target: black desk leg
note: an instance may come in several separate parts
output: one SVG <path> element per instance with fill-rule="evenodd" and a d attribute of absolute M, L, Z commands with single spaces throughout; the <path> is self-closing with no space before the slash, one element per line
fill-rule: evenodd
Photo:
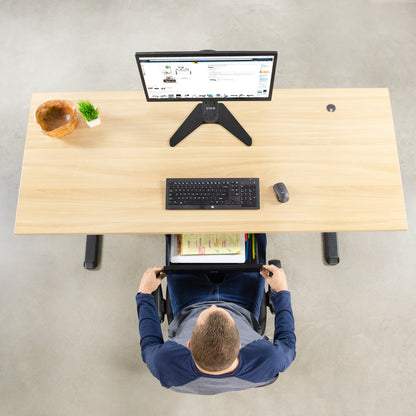
<path fill-rule="evenodd" d="M 99 261 L 101 246 L 102 235 L 87 235 L 86 242 L 86 249 L 85 254 L 84 269 L 92 270 L 98 267 Z"/>
<path fill-rule="evenodd" d="M 327 264 L 332 265 L 337 265 L 340 261 L 338 249 L 337 237 L 337 233 L 333 232 L 329 232 L 331 233 L 323 233 L 324 244 L 324 248 L 325 260 Z"/>

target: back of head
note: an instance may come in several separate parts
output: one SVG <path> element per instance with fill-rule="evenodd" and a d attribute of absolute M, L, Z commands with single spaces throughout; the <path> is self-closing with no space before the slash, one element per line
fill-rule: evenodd
<path fill-rule="evenodd" d="M 240 340 L 238 330 L 234 321 L 224 313 L 220 311 L 214 311 L 201 323 L 197 322 L 193 330 L 190 342 L 190 348 L 193 359 L 201 369 L 212 372 L 221 371 L 230 367 L 237 357 L 240 346 Z"/>

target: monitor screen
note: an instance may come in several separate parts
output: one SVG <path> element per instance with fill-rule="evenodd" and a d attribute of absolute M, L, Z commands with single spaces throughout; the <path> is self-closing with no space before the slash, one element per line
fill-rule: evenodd
<path fill-rule="evenodd" d="M 271 100 L 277 57 L 277 52 L 233 52 L 202 51 L 198 52 L 176 52 L 136 53 L 136 58 L 147 101 L 185 101 L 192 100 L 196 101 L 217 100 Z"/>

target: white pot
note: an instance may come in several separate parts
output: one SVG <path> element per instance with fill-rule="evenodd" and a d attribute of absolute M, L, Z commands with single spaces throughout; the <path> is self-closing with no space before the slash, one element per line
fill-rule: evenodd
<path fill-rule="evenodd" d="M 101 123 L 100 117 L 99 117 L 95 119 L 90 121 L 86 121 L 86 122 L 89 126 L 90 127 L 94 127 L 100 125 Z"/>

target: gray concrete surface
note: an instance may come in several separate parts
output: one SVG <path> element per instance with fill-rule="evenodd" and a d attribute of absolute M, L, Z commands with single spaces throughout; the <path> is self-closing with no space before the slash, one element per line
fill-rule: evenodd
<path fill-rule="evenodd" d="M 274 414 L 287 415 L 415 415 L 416 283 L 415 236 L 416 173 L 415 163 L 416 99 L 416 1 L 363 0 L 359 1 L 301 0 L 200 1 L 180 0 L 175 2 L 118 0 L 57 2 L 42 0 L 35 2 L 0 0 L 0 39 L 2 60 L 0 83 L 0 275 L 0 415 L 184 415 L 234 415 Z M 82 267 L 84 236 L 14 236 L 13 231 L 31 92 L 46 91 L 130 90 L 141 89 L 133 52 L 141 50 L 278 49 L 279 55 L 276 88 L 323 87 L 386 87 L 390 89 L 409 225 L 408 232 L 344 233 L 340 235 L 341 264 L 335 268 L 323 265 L 319 234 L 270 234 L 268 256 L 282 259 L 292 292 L 298 341 L 296 362 L 271 387 L 205 398 L 178 394 L 163 389 L 140 360 L 134 296 L 142 273 L 149 266 L 163 263 L 163 238 L 159 236 L 105 236 L 102 263 L 99 271 L 87 272 Z"/>

